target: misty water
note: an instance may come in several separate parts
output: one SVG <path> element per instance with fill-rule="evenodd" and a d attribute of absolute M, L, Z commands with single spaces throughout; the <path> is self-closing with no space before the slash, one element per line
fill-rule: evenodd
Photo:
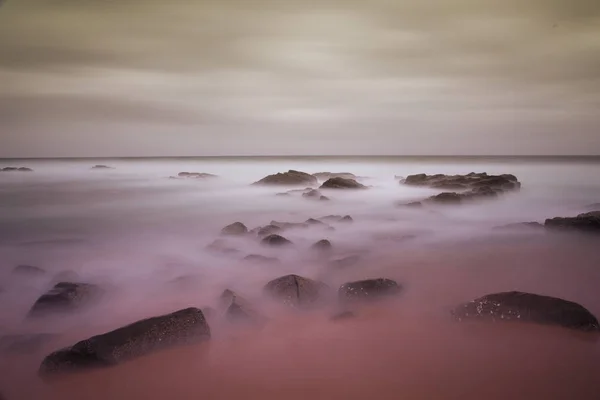
<path fill-rule="evenodd" d="M 38 350 L 24 354 L 8 352 L 0 357 L 0 391 L 9 399 L 235 399 L 363 399 L 597 399 L 600 388 L 600 349 L 595 341 L 585 340 L 563 329 L 522 324 L 461 325 L 449 318 L 449 311 L 458 304 L 495 291 L 520 290 L 570 299 L 600 316 L 600 257 L 598 237 L 536 230 L 498 230 L 492 228 L 514 222 L 537 221 L 591 211 L 600 200 L 600 161 L 595 159 L 377 158 L 194 158 L 185 159 L 41 160 L 1 160 L 0 166 L 28 166 L 35 172 L 0 173 L 0 334 L 53 333 L 58 335 Z M 213 336 L 209 343 L 160 352 L 117 367 L 70 376 L 55 383 L 43 383 L 36 374 L 41 359 L 51 351 L 134 321 L 191 306 L 216 307 L 219 294 L 227 288 L 237 291 L 270 318 L 264 328 L 235 327 L 216 317 L 209 320 Z M 386 277 L 403 284 L 403 293 L 393 300 L 361 308 L 356 319 L 332 322 L 329 317 L 340 310 L 335 302 L 311 312 L 289 312 L 273 306 L 261 293 L 266 281 L 291 273 L 321 280 L 333 288 L 352 280 Z M 404 186 L 396 178 L 418 173 L 465 174 L 471 172 L 517 175 L 523 189 L 478 203 L 416 209 L 398 206 L 436 194 L 442 190 Z M 24 318 L 34 301 L 64 274 L 82 282 L 99 283 L 107 292 L 99 303 L 72 315 L 31 320 Z M 313 173 L 326 171 L 355 173 L 369 190 L 322 190 L 331 201 L 315 201 L 296 194 L 276 196 L 292 188 L 250 185 L 264 176 L 292 169 Z M 224 238 L 224 246 L 237 251 L 223 252 L 207 249 L 225 226 L 239 220 L 251 229 L 275 221 L 300 222 L 329 215 L 350 215 L 354 222 L 287 230 L 282 234 L 295 244 L 289 248 L 267 248 L 253 238 Z M 25 277 L 11 273 L 21 263 L 46 269 L 45 275 Z M 216 174 L 216 179 L 168 179 L 182 171 Z M 321 239 L 330 239 L 334 247 L 330 254 L 314 253 L 309 246 Z M 278 263 L 249 262 L 243 258 L 251 253 L 278 258 Z M 330 261 L 356 255 L 356 264 L 343 268 L 333 268 Z M 115 169 L 90 170 L 94 164 L 108 164 Z"/>

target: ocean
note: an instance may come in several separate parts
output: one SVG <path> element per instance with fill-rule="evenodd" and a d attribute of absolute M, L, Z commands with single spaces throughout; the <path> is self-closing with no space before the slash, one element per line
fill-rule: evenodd
<path fill-rule="evenodd" d="M 534 326 L 485 326 L 470 332 L 448 318 L 451 307 L 493 291 L 520 290 L 567 298 L 600 315 L 600 256 L 597 237 L 574 234 L 550 234 L 537 230 L 499 230 L 493 228 L 511 223 L 537 221 L 600 209 L 600 157 L 203 157 L 193 158 L 69 159 L 2 159 L 0 167 L 30 167 L 35 172 L 0 172 L 0 335 L 48 332 L 57 336 L 37 351 L 22 354 L 5 354 L 0 361 L 0 391 L 9 399 L 158 399 L 168 396 L 175 399 L 350 399 L 370 396 L 379 399 L 597 399 L 600 352 L 597 344 L 577 339 L 559 329 Z M 233 328 L 222 322 L 214 322 L 211 344 L 167 351 L 111 369 L 74 376 L 50 386 L 35 375 L 41 359 L 52 350 L 143 318 L 191 306 L 214 306 L 222 290 L 234 289 L 269 314 L 270 322 L 261 330 Z M 351 280 L 386 277 L 403 284 L 403 296 L 383 305 L 365 308 L 356 319 L 336 324 L 328 319 L 334 308 L 295 315 L 272 311 L 260 292 L 267 281 L 291 273 L 318 279 L 335 288 Z M 418 173 L 465 174 L 472 172 L 516 175 L 523 188 L 488 201 L 450 206 L 411 208 L 401 205 L 437 194 L 442 190 L 403 185 L 399 178 Z M 108 292 L 101 303 L 81 313 L 32 321 L 24 317 L 35 300 L 51 286 L 58 274 L 102 286 Z M 307 172 L 349 172 L 357 175 L 368 190 L 322 190 L 330 201 L 313 201 L 298 194 L 277 196 L 293 188 L 250 185 L 264 176 L 292 169 Z M 254 239 L 226 238 L 227 252 L 208 249 L 226 225 L 239 221 L 251 229 L 274 221 L 300 222 L 329 215 L 352 216 L 352 224 L 336 223 L 286 231 L 283 235 L 294 243 L 289 249 L 266 248 Z M 13 267 L 24 264 L 40 267 L 47 273 L 33 277 L 14 276 Z M 327 256 L 312 253 L 309 246 L 321 239 L 331 240 L 333 248 Z M 218 177 L 202 179 L 169 179 L 182 171 L 209 173 Z M 332 269 L 330 261 L 354 255 L 358 261 L 348 268 Z M 252 253 L 279 259 L 278 263 L 249 263 L 243 258 Z M 99 163 L 115 169 L 90 169 Z"/>

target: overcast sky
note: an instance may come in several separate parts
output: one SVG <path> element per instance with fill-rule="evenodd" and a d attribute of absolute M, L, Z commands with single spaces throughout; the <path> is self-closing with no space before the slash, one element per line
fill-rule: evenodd
<path fill-rule="evenodd" d="M 600 0 L 264 0 L 175 0 L 160 2 L 145 0 L 6 0 L 0 8 L 0 157 L 73 156 L 357 154 L 600 154 Z"/>

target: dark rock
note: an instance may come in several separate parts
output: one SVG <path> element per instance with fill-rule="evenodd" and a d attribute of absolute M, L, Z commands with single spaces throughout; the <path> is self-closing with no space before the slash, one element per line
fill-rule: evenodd
<path fill-rule="evenodd" d="M 265 185 L 318 185 L 318 180 L 314 176 L 303 172 L 293 170 L 289 170 L 288 172 L 270 175 L 254 183 L 254 184 Z"/>
<path fill-rule="evenodd" d="M 345 268 L 354 265 L 359 262 L 361 257 L 357 255 L 353 255 L 345 257 L 339 259 L 333 260 L 329 263 L 330 267 L 335 268 Z"/>
<path fill-rule="evenodd" d="M 226 235 L 243 235 L 248 233 L 248 229 L 243 223 L 239 222 L 235 222 L 225 227 L 221 230 L 221 234 Z"/>
<path fill-rule="evenodd" d="M 256 311 L 248 301 L 229 289 L 226 289 L 222 294 L 220 300 L 225 310 L 225 315 L 228 320 L 232 322 L 238 322 L 256 324 L 260 325 L 265 322 L 266 318 Z"/>
<path fill-rule="evenodd" d="M 330 215 L 319 218 L 319 220 L 329 222 L 339 222 L 348 223 L 353 222 L 352 216 L 348 215 L 344 216 L 338 215 Z"/>
<path fill-rule="evenodd" d="M 321 193 L 318 190 L 312 189 L 311 190 L 302 194 L 302 197 L 309 198 L 319 198 L 321 197 Z"/>
<path fill-rule="evenodd" d="M 584 307 L 576 303 L 558 298 L 516 291 L 497 293 L 487 295 L 457 307 L 452 313 L 458 321 L 479 320 L 502 321 L 515 321 L 554 325 L 584 331 L 600 331 L 598 320 Z"/>
<path fill-rule="evenodd" d="M 276 193 L 276 196 L 290 196 L 290 193 L 284 192 L 280 193 Z"/>
<path fill-rule="evenodd" d="M 73 311 L 85 306 L 95 299 L 99 298 L 103 291 L 97 285 L 85 283 L 61 282 L 56 284 L 53 288 L 39 298 L 32 307 L 29 312 L 28 316 L 38 316 L 53 312 L 60 312 Z"/>
<path fill-rule="evenodd" d="M 46 271 L 43 269 L 35 266 L 25 265 L 18 265 L 13 269 L 12 273 L 16 275 L 38 276 L 46 274 Z"/>
<path fill-rule="evenodd" d="M 253 254 L 244 257 L 245 262 L 246 261 L 252 262 L 254 263 L 269 264 L 278 263 L 280 259 L 273 257 L 269 257 L 261 255 Z"/>
<path fill-rule="evenodd" d="M 345 311 L 334 315 L 330 318 L 332 321 L 336 321 L 354 318 L 356 317 L 356 314 L 354 312 L 350 311 Z"/>
<path fill-rule="evenodd" d="M 591 232 L 600 233 L 600 211 L 595 211 L 577 215 L 576 217 L 557 217 L 545 220 L 545 226 L 547 229 L 566 230 L 573 230 L 585 232 Z"/>
<path fill-rule="evenodd" d="M 413 202 L 406 203 L 401 205 L 404 206 L 412 208 L 421 208 L 423 206 L 422 202 L 418 201 L 415 201 Z"/>
<path fill-rule="evenodd" d="M 221 239 L 217 239 L 205 247 L 206 249 L 214 253 L 231 254 L 235 254 L 241 252 L 235 248 L 229 243 L 225 240 Z"/>
<path fill-rule="evenodd" d="M 460 194 L 452 192 L 444 192 L 437 195 L 431 196 L 428 200 L 428 201 L 437 203 L 450 204 L 456 204 L 461 202 L 464 198 Z"/>
<path fill-rule="evenodd" d="M 510 174 L 505 174 L 496 176 L 485 173 L 470 173 L 466 175 L 446 175 L 440 174 L 432 175 L 420 174 L 407 176 L 402 183 L 407 185 L 418 186 L 426 186 L 434 188 L 462 190 L 473 189 L 481 187 L 487 187 L 500 192 L 519 189 L 521 185 L 515 176 Z"/>
<path fill-rule="evenodd" d="M 264 236 L 268 235 L 273 234 L 282 230 L 282 227 L 275 225 L 269 224 L 269 225 L 262 227 L 257 230 L 257 234 L 260 236 Z"/>
<path fill-rule="evenodd" d="M 290 245 L 293 243 L 292 242 L 282 236 L 281 236 L 277 234 L 271 234 L 262 239 L 262 243 L 266 245 L 273 246 L 285 246 Z"/>
<path fill-rule="evenodd" d="M 332 245 L 330 241 L 325 239 L 322 239 L 312 245 L 311 248 L 315 250 L 322 251 L 328 251 L 332 249 Z"/>
<path fill-rule="evenodd" d="M 265 293 L 291 307 L 304 307 L 314 305 L 324 300 L 329 290 L 328 286 L 321 282 L 295 275 L 287 275 L 271 281 L 266 284 L 264 288 Z"/>
<path fill-rule="evenodd" d="M 59 373 L 75 372 L 98 367 L 107 367 L 116 365 L 126 361 L 176 346 L 194 344 L 210 338 L 210 328 L 201 310 L 196 308 L 188 308 L 169 314 L 142 320 L 110 332 L 95 336 L 77 343 L 73 346 L 59 350 L 49 355 L 42 361 L 39 371 L 40 375 L 44 377 Z"/>
<path fill-rule="evenodd" d="M 25 167 L 5 167 L 0 170 L 0 171 L 5 172 L 33 172 L 33 169 Z"/>
<path fill-rule="evenodd" d="M 269 223 L 272 225 L 280 227 L 282 229 L 288 229 L 303 228 L 307 228 L 310 226 L 306 223 L 299 223 L 281 222 L 273 220 Z"/>
<path fill-rule="evenodd" d="M 207 173 L 191 172 L 180 172 L 177 177 L 184 178 L 200 179 L 207 178 L 214 178 L 217 176 L 212 174 Z"/>
<path fill-rule="evenodd" d="M 19 167 L 17 170 L 21 172 L 33 172 L 33 169 L 25 167 Z"/>
<path fill-rule="evenodd" d="M 350 215 L 346 215 L 340 219 L 340 222 L 349 223 L 354 221 L 352 217 Z"/>
<path fill-rule="evenodd" d="M 539 230 L 544 228 L 544 225 L 541 224 L 537 222 L 522 222 L 518 223 L 513 223 L 500 226 L 494 227 L 495 230 L 504 230 L 535 229 Z"/>
<path fill-rule="evenodd" d="M 348 179 L 337 177 L 339 178 L 333 178 L 329 179 L 322 184 L 320 188 L 335 189 L 366 189 L 366 186 L 362 185 L 353 179 Z"/>
<path fill-rule="evenodd" d="M 328 225 L 323 222 L 319 220 L 311 218 L 310 217 L 307 221 L 306 219 L 306 223 L 312 225 L 321 225 L 323 226 Z"/>
<path fill-rule="evenodd" d="M 36 334 L 21 334 L 5 335 L 0 338 L 0 352 L 17 353 L 25 354 L 34 353 L 38 351 L 46 344 L 58 336 L 57 334 L 43 333 Z"/>
<path fill-rule="evenodd" d="M 113 169 L 115 168 L 105 165 L 96 165 L 91 168 L 93 169 L 97 169 L 95 170 L 102 169 Z"/>
<path fill-rule="evenodd" d="M 384 278 L 379 278 L 377 279 L 373 279 L 351 282 L 343 284 L 339 289 L 338 294 L 341 300 L 366 300 L 377 299 L 398 294 L 399 294 L 402 288 L 398 283 L 392 280 Z"/>
<path fill-rule="evenodd" d="M 325 181 L 326 180 L 333 178 L 339 178 L 355 180 L 358 178 L 354 174 L 346 172 L 335 173 L 331 172 L 321 172 L 313 174 L 317 179 Z"/>

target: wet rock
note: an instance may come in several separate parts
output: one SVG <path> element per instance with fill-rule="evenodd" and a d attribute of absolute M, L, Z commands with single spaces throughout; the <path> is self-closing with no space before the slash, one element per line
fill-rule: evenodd
<path fill-rule="evenodd" d="M 264 288 L 265 293 L 286 305 L 293 307 L 303 307 L 315 305 L 325 299 L 330 289 L 326 284 L 307 278 L 291 274 L 275 279 L 267 283 Z"/>
<path fill-rule="evenodd" d="M 31 276 L 38 276 L 45 275 L 46 271 L 43 269 L 35 266 L 27 265 L 19 265 L 14 268 L 12 272 L 14 275 Z"/>
<path fill-rule="evenodd" d="M 460 194 L 452 192 L 445 192 L 429 197 L 427 200 L 431 202 L 446 204 L 456 204 L 462 202 L 463 198 Z"/>
<path fill-rule="evenodd" d="M 320 188 L 335 189 L 366 189 L 366 186 L 359 183 L 353 179 L 347 179 L 338 177 L 329 179 L 322 184 Z"/>
<path fill-rule="evenodd" d="M 0 352 L 27 354 L 38 352 L 46 344 L 57 337 L 59 335 L 48 333 L 39 333 L 35 334 L 15 334 L 2 336 L 0 339 Z"/>
<path fill-rule="evenodd" d="M 544 225 L 537 222 L 521 222 L 519 223 L 513 223 L 495 227 L 492 229 L 499 230 L 517 230 L 530 229 L 528 230 L 534 229 L 539 230 L 544 228 Z"/>
<path fill-rule="evenodd" d="M 207 173 L 191 172 L 181 172 L 176 175 L 180 178 L 202 179 L 205 178 L 213 178 L 218 177 L 215 175 Z"/>
<path fill-rule="evenodd" d="M 547 229 L 562 230 L 572 230 L 576 231 L 600 233 L 600 211 L 595 211 L 577 215 L 576 217 L 557 217 L 545 220 L 545 226 Z"/>
<path fill-rule="evenodd" d="M 91 169 L 98 170 L 114 169 L 115 168 L 105 165 L 96 165 L 91 168 Z"/>
<path fill-rule="evenodd" d="M 344 268 L 349 267 L 354 265 L 360 261 L 361 257 L 357 255 L 350 255 L 352 256 L 348 256 L 334 260 L 333 260 L 329 262 L 329 266 L 333 268 Z"/>
<path fill-rule="evenodd" d="M 275 247 L 291 245 L 293 243 L 292 242 L 282 236 L 281 236 L 277 234 L 271 234 L 262 239 L 262 243 L 266 245 Z"/>
<path fill-rule="evenodd" d="M 82 308 L 101 296 L 103 292 L 97 285 L 85 283 L 61 282 L 56 284 L 53 288 L 40 297 L 34 304 L 30 310 L 28 316 L 40 316 L 48 313 L 74 311 Z"/>
<path fill-rule="evenodd" d="M 273 174 L 275 175 L 270 175 L 254 183 L 260 185 L 318 185 L 318 180 L 314 176 L 300 171 L 290 170 L 288 172 Z"/>
<path fill-rule="evenodd" d="M 332 245 L 330 241 L 325 239 L 322 239 L 313 244 L 311 247 L 313 250 L 322 251 L 327 251 L 332 250 Z"/>
<path fill-rule="evenodd" d="M 245 256 L 244 260 L 249 262 L 261 264 L 269 264 L 278 263 L 280 259 L 273 257 L 269 257 L 261 255 L 253 254 Z"/>
<path fill-rule="evenodd" d="M 222 294 L 220 300 L 222 305 L 225 310 L 225 317 L 232 322 L 239 322 L 260 325 L 264 324 L 266 322 L 266 318 L 256 311 L 250 303 L 245 299 L 237 294 L 236 292 L 226 289 Z"/>
<path fill-rule="evenodd" d="M 344 311 L 334 315 L 330 318 L 330 320 L 335 321 L 350 319 L 354 318 L 357 316 L 354 312 L 350 311 Z"/>
<path fill-rule="evenodd" d="M 371 300 L 378 299 L 399 294 L 403 288 L 398 283 L 392 280 L 384 278 L 378 278 L 345 283 L 339 288 L 338 293 L 340 300 L 346 301 L 353 300 Z"/>
<path fill-rule="evenodd" d="M 196 308 L 187 308 L 168 314 L 142 320 L 110 332 L 95 336 L 77 343 L 71 347 L 64 348 L 49 355 L 42 361 L 39 371 L 41 376 L 46 377 L 56 374 L 81 371 L 93 368 L 114 366 L 129 360 L 143 356 L 162 350 L 177 346 L 195 344 L 210 338 L 210 328 L 201 310 Z"/>
<path fill-rule="evenodd" d="M 244 235 L 248 233 L 248 229 L 243 223 L 239 222 L 235 222 L 225 227 L 221 230 L 221 234 L 224 235 Z"/>
<path fill-rule="evenodd" d="M 312 175 L 317 178 L 317 179 L 325 181 L 334 178 L 339 178 L 355 180 L 358 179 L 354 174 L 346 172 L 341 172 L 337 173 L 331 172 L 319 172 Z"/>
<path fill-rule="evenodd" d="M 524 292 L 512 291 L 486 295 L 470 302 L 459 306 L 451 312 L 458 321 L 478 320 L 501 321 L 516 321 L 560 326 L 583 331 L 599 331 L 600 327 L 597 318 L 580 304 L 558 298 Z"/>
<path fill-rule="evenodd" d="M 447 175 L 439 174 L 433 175 L 419 174 L 407 176 L 405 180 L 401 182 L 406 185 L 419 186 L 426 186 L 434 188 L 460 190 L 475 189 L 481 187 L 486 187 L 500 192 L 519 189 L 521 185 L 516 177 L 512 174 L 494 175 L 489 175 L 486 173 L 475 173 L 473 172 L 466 175 Z"/>

